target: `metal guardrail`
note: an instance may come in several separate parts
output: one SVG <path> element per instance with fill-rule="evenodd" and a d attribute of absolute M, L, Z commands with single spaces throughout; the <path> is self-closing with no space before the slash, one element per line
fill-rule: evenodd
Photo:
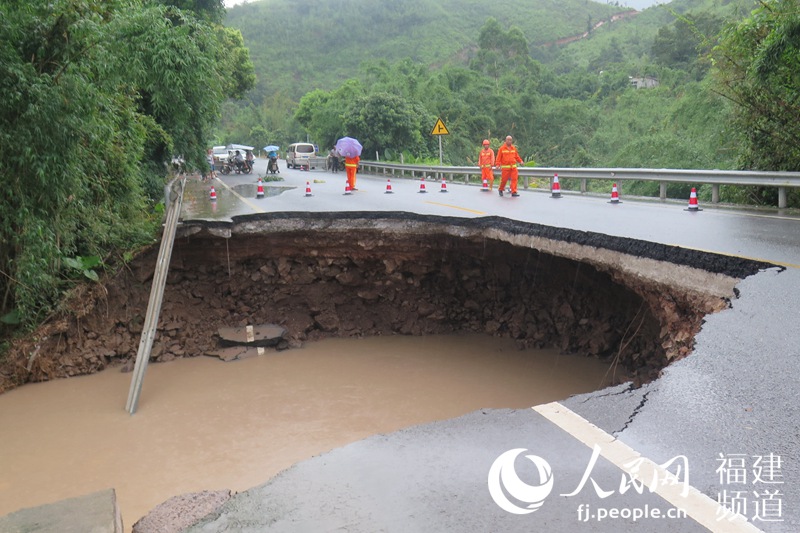
<path fill-rule="evenodd" d="M 176 178 L 164 188 L 166 211 L 163 235 L 155 269 L 148 306 L 136 358 L 126 407 L 126 411 L 133 415 L 137 409 L 145 372 L 148 364 L 160 314 L 166 280 L 174 242 L 176 230 L 181 211 L 186 177 Z"/>
<path fill-rule="evenodd" d="M 712 203 L 719 202 L 719 185 L 778 187 L 778 208 L 785 208 L 787 203 L 787 187 L 800 188 L 800 172 L 735 171 L 729 170 L 648 169 L 601 168 L 519 167 L 519 174 L 525 189 L 529 189 L 531 179 L 552 178 L 555 173 L 561 178 L 576 178 L 581 180 L 580 192 L 585 193 L 587 189 L 586 184 L 589 179 L 597 179 L 621 181 L 652 181 L 660 183 L 660 199 L 666 201 L 666 187 L 668 183 L 712 184 Z M 434 176 L 437 180 L 447 176 L 449 181 L 462 181 L 469 185 L 471 176 L 476 178 L 474 185 L 480 185 L 480 169 L 476 167 L 429 166 L 374 162 L 361 160 L 360 165 L 362 170 L 376 174 L 390 175 L 394 177 L 411 177 Z"/>

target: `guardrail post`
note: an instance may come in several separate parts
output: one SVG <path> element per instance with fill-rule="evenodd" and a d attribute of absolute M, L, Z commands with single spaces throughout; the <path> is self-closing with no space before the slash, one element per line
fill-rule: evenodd
<path fill-rule="evenodd" d="M 527 175 L 523 177 L 524 181 L 524 188 L 525 190 L 529 189 L 529 175 L 528 177 Z"/>
<path fill-rule="evenodd" d="M 786 187 L 779 187 L 778 190 L 778 207 L 781 208 L 786 208 L 787 206 L 787 191 Z"/>
<path fill-rule="evenodd" d="M 719 203 L 720 199 L 720 185 L 718 184 L 712 184 L 712 200 L 711 198 L 712 203 Z"/>
<path fill-rule="evenodd" d="M 580 190 L 581 194 L 585 194 L 587 191 L 587 180 L 586 178 L 582 178 L 581 181 Z"/>
<path fill-rule="evenodd" d="M 665 182 L 660 182 L 659 189 L 659 196 L 661 201 L 665 201 L 667 196 L 667 183 Z"/>

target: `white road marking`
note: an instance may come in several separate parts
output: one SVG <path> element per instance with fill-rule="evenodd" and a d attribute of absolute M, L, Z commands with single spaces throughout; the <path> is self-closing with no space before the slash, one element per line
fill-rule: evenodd
<path fill-rule="evenodd" d="M 532 407 L 532 409 L 540 414 L 591 449 L 597 444 L 601 447 L 600 455 L 625 472 L 629 472 L 625 465 L 635 462 L 637 468 L 636 477 L 646 483 L 657 475 L 659 480 L 674 479 L 674 475 L 574 412 L 557 402 Z M 681 495 L 683 483 L 659 483 L 654 492 L 678 508 L 683 510 L 690 517 L 713 532 L 738 533 L 756 533 L 761 531 L 739 514 L 731 520 L 728 519 L 729 514 L 720 504 L 693 487 L 689 486 L 689 493 L 685 496 Z M 724 517 L 717 521 L 718 516 Z"/>

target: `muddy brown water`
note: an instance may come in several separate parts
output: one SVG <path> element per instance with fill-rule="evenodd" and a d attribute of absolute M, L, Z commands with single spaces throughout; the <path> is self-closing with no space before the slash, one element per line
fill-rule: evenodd
<path fill-rule="evenodd" d="M 127 530 L 152 508 L 176 494 L 213 489 L 245 490 L 262 483 L 297 462 L 366 437 L 432 421 L 455 417 L 482 408 L 523 408 L 602 388 L 609 366 L 596 360 L 539 350 L 517 350 L 512 340 L 472 334 L 457 336 L 392 336 L 357 339 L 332 339 L 308 344 L 300 348 L 226 364 L 205 356 L 149 366 L 137 415 L 129 416 L 124 410 L 131 377 L 114 368 L 94 375 L 28 385 L 0 396 L 0 514 L 114 487 Z"/>

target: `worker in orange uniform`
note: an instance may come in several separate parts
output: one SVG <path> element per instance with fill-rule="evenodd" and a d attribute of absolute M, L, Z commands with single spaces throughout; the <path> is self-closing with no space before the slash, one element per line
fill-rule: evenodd
<path fill-rule="evenodd" d="M 494 165 L 495 157 L 495 153 L 490 147 L 490 140 L 483 140 L 483 148 L 480 153 L 478 162 L 481 169 L 481 173 L 482 181 L 485 180 L 489 187 L 489 191 L 493 190 L 494 175 L 492 171 L 492 166 Z"/>
<path fill-rule="evenodd" d="M 498 195 L 503 196 L 506 185 L 510 178 L 511 186 L 511 193 L 512 197 L 518 197 L 517 187 L 518 183 L 518 164 L 524 162 L 518 153 L 516 148 L 512 143 L 512 136 L 508 135 L 505 140 L 505 143 L 501 145 L 498 149 L 494 163 L 495 167 L 500 167 L 501 171 L 501 182 Z"/>
<path fill-rule="evenodd" d="M 349 152 L 345 154 L 345 166 L 348 184 L 351 190 L 357 190 L 355 186 L 356 184 L 356 176 L 358 165 L 360 161 L 360 157 L 358 155 L 354 156 Z"/>

